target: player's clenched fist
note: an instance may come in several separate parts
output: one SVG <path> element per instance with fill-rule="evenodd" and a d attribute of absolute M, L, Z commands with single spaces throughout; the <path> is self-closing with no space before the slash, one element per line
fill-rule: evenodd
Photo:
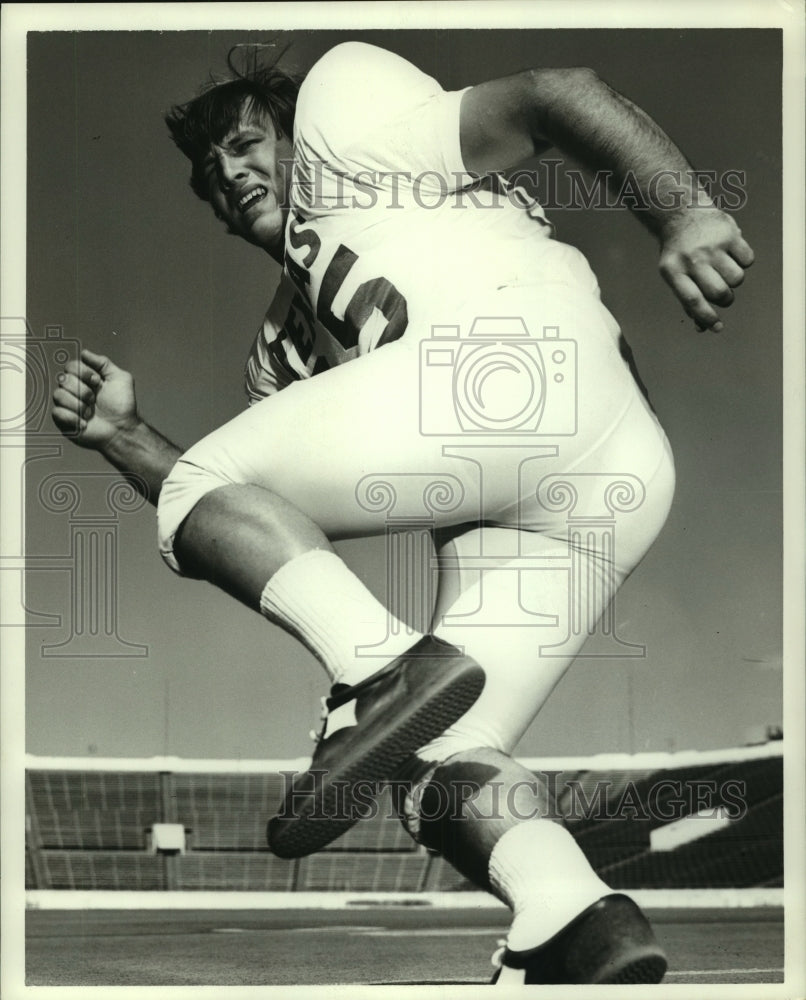
<path fill-rule="evenodd" d="M 661 234 L 661 253 L 659 265 L 661 274 L 671 287 L 689 315 L 701 330 L 712 329 L 718 332 L 723 327 L 714 306 L 727 307 L 735 300 L 733 290 L 743 282 L 745 270 L 753 263 L 754 254 L 733 219 L 715 207 L 695 207 L 672 219 L 665 225 Z"/>
<path fill-rule="evenodd" d="M 52 418 L 59 430 L 84 448 L 103 449 L 120 431 L 132 429 L 139 422 L 132 374 L 118 367 L 106 357 L 83 349 L 79 361 L 70 361 L 57 378 L 58 385 L 53 394 Z"/>

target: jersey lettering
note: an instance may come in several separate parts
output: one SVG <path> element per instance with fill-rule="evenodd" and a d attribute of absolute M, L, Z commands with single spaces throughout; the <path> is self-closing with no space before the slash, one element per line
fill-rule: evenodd
<path fill-rule="evenodd" d="M 321 241 L 315 230 L 301 228 L 307 224 L 307 220 L 302 215 L 295 213 L 292 218 L 289 228 L 289 241 L 292 247 L 297 250 L 304 246 L 309 248 L 301 264 L 309 270 L 315 261 L 321 248 Z M 290 258 L 286 254 L 286 262 Z"/>
<path fill-rule="evenodd" d="M 304 296 L 297 292 L 293 297 L 284 323 L 281 332 L 281 336 L 288 337 L 303 364 L 307 365 L 314 347 L 315 339 L 314 318 L 309 304 Z"/>
<path fill-rule="evenodd" d="M 405 299 L 397 289 L 386 278 L 380 277 L 362 283 L 353 296 L 346 310 L 347 325 L 356 332 L 356 344 L 358 335 L 375 308 L 379 310 L 388 322 L 377 343 L 377 347 L 396 340 L 402 336 L 408 326 L 407 304 Z"/>
<path fill-rule="evenodd" d="M 339 246 L 324 274 L 317 303 L 317 317 L 343 347 L 350 348 L 357 343 L 358 333 L 349 329 L 346 322 L 337 318 L 332 311 L 332 305 L 335 297 L 358 258 L 356 254 L 343 245 Z"/>
<path fill-rule="evenodd" d="M 333 302 L 338 292 L 358 259 L 357 255 L 344 245 L 340 244 L 324 275 L 317 304 L 317 317 L 335 338 L 347 349 L 357 345 L 361 329 L 376 308 L 388 322 L 376 345 L 380 346 L 398 339 L 402 336 L 408 326 L 407 304 L 405 299 L 393 284 L 383 277 L 368 280 L 359 285 L 351 297 L 342 320 L 333 313 Z"/>
<path fill-rule="evenodd" d="M 407 300 L 387 278 L 377 277 L 362 282 L 352 293 L 341 317 L 334 312 L 333 304 L 359 258 L 349 247 L 339 244 L 324 273 L 315 305 L 315 317 L 346 351 L 357 346 L 362 329 L 376 309 L 386 320 L 386 326 L 373 346 L 381 346 L 402 336 L 408 326 Z M 289 248 L 284 259 L 286 271 L 300 293 L 293 297 L 282 332 L 296 350 L 302 363 L 307 365 L 311 356 L 315 339 L 310 270 L 320 255 L 323 243 L 315 229 L 307 228 L 308 220 L 298 212 L 293 212 L 288 231 Z M 292 252 L 304 249 L 304 253 L 292 256 Z"/>

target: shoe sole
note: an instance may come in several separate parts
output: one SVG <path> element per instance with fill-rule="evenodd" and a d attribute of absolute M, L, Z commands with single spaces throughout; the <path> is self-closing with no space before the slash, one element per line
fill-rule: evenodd
<path fill-rule="evenodd" d="M 667 970 L 667 961 L 660 949 L 648 949 L 643 955 L 627 958 L 622 961 L 619 968 L 610 970 L 596 983 L 604 985 L 631 984 L 657 984 L 661 982 Z"/>
<path fill-rule="evenodd" d="M 620 963 L 617 969 L 611 966 L 602 977 L 594 981 L 594 985 L 602 985 L 659 984 L 663 979 L 667 970 L 667 959 L 660 951 L 649 951 L 640 957 L 635 956 Z M 501 974 L 496 972 L 490 983 L 495 986 Z"/>
<path fill-rule="evenodd" d="M 528 953 L 510 956 L 509 964 L 504 954 L 505 968 L 523 970 L 523 982 L 527 985 L 619 985 L 660 983 L 667 971 L 667 961 L 647 920 L 634 901 L 620 893 L 612 893 L 591 906 L 548 942 Z M 496 973 L 493 984 L 501 977 Z"/>
<path fill-rule="evenodd" d="M 599 984 L 656 984 L 662 980 L 667 968 L 666 957 L 655 939 L 651 928 L 644 915 L 632 900 L 617 893 L 604 900 L 604 907 L 600 912 L 605 915 L 605 923 L 591 926 L 589 946 L 594 952 L 607 951 L 606 940 L 612 935 L 610 947 L 611 958 L 598 969 L 591 969 L 584 981 Z"/>
<path fill-rule="evenodd" d="M 361 807 L 366 807 L 366 801 L 356 802 L 350 794 L 350 787 L 358 782 L 374 786 L 390 778 L 400 765 L 418 749 L 441 734 L 473 705 L 484 687 L 485 676 L 480 667 L 472 666 L 436 690 L 425 703 L 400 720 L 390 732 L 342 771 L 332 773 L 328 783 L 323 783 L 291 820 L 275 817 L 269 821 L 267 833 L 270 848 L 277 856 L 290 859 L 314 853 L 342 835 L 361 818 Z"/>

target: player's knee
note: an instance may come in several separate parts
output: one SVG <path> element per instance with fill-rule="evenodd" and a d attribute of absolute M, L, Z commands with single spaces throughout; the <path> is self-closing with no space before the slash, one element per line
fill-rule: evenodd
<path fill-rule="evenodd" d="M 158 537 L 160 553 L 168 565 L 177 572 L 187 576 L 194 576 L 192 561 L 183 543 L 184 528 L 189 516 L 203 499 L 217 489 L 231 484 L 232 480 L 216 469 L 213 462 L 200 461 L 194 456 L 192 461 L 186 455 L 179 459 L 163 483 L 157 507 Z"/>

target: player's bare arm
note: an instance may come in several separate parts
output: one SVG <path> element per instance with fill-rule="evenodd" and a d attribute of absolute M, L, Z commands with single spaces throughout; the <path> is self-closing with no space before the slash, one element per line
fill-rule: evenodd
<path fill-rule="evenodd" d="M 106 357 L 84 349 L 79 360 L 69 362 L 58 378 L 58 386 L 53 395 L 52 418 L 59 430 L 81 447 L 96 450 L 128 479 L 155 506 L 163 483 L 182 451 L 140 418 L 137 408 L 133 376 Z"/>
<path fill-rule="evenodd" d="M 729 307 L 746 269 L 753 263 L 753 252 L 732 218 L 716 207 L 692 176 L 690 164 L 672 141 L 646 113 L 610 88 L 589 68 L 533 70 L 479 85 L 464 94 L 461 110 L 461 138 L 463 159 L 468 170 L 481 175 L 507 169 L 554 146 L 593 170 L 609 170 L 617 185 L 629 174 L 634 180 L 647 208 L 635 213 L 660 241 L 659 270 L 699 329 L 722 329 L 715 306 Z"/>

